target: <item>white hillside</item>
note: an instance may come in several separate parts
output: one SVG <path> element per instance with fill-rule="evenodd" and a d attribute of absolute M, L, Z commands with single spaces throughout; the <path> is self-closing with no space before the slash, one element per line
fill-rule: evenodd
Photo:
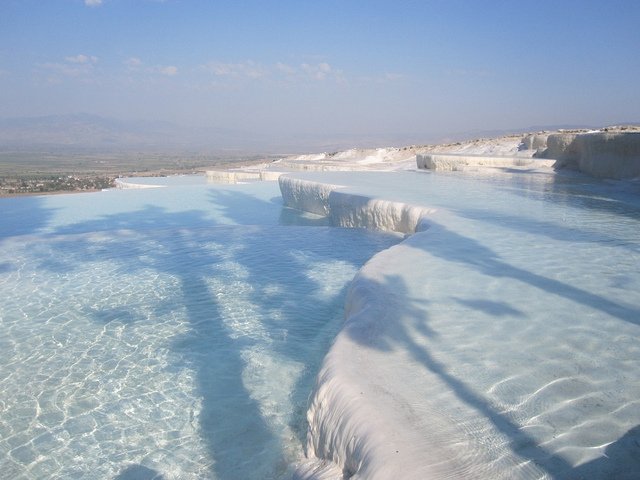
<path fill-rule="evenodd" d="M 512 135 L 488 139 L 478 139 L 462 142 L 444 144 L 422 145 L 414 145 L 402 147 L 389 147 L 364 149 L 354 148 L 339 152 L 288 156 L 281 159 L 274 163 L 272 167 L 277 167 L 287 170 L 330 171 L 357 170 L 414 170 L 416 155 L 435 152 L 483 155 L 513 156 L 518 155 L 531 156 L 533 152 L 518 152 L 522 139 L 522 135 Z"/>

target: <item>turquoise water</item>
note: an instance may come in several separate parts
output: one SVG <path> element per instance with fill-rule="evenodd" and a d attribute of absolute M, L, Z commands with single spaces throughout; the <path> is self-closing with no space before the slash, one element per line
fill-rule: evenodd
<path fill-rule="evenodd" d="M 343 387 L 327 407 L 328 388 L 320 391 L 325 395 L 318 423 L 346 445 L 353 435 L 373 438 L 369 444 L 383 446 L 361 461 L 375 470 L 395 471 L 400 478 L 471 478 L 638 479 L 640 468 L 640 181 L 602 181 L 571 172 L 487 170 L 471 174 L 419 172 L 295 174 L 300 177 L 346 186 L 343 191 L 433 208 L 425 218 L 425 229 L 371 260 L 359 273 L 361 288 L 356 290 L 354 319 L 341 331 L 330 355 L 330 374 L 337 371 Z M 363 427 L 341 431 L 338 421 L 343 398 L 359 398 L 363 391 L 369 406 L 402 441 L 395 449 L 386 448 L 385 437 L 372 429 L 368 418 L 357 418 L 357 411 L 366 411 L 362 404 L 349 412 Z M 320 445 L 334 436 L 318 434 Z M 379 392 L 394 392 L 392 402 Z"/>
<path fill-rule="evenodd" d="M 359 267 L 377 252 L 398 242 L 399 236 L 364 231 L 328 228 L 321 219 L 282 208 L 277 183 L 213 187 L 185 177 L 165 180 L 169 188 L 113 191 L 86 194 L 0 199 L 0 449 L 0 478 L 181 478 L 262 479 L 287 477 L 292 463 L 301 458 L 306 431 L 305 411 L 318 367 L 342 321 L 345 288 Z"/>
<path fill-rule="evenodd" d="M 292 464 L 302 457 L 306 432 L 305 411 L 319 365 L 342 322 L 345 287 L 362 264 L 379 251 L 399 242 L 398 236 L 326 227 L 327 220 L 283 208 L 276 183 L 212 187 L 199 178 L 148 179 L 149 183 L 170 183 L 164 188 L 0 200 L 0 478 L 244 478 L 288 478 Z M 419 438 L 437 443 L 442 455 L 468 466 L 467 477 L 516 478 L 530 471 L 532 478 L 612 478 L 636 466 L 640 419 L 640 367 L 637 361 L 640 335 L 640 183 L 596 181 L 580 175 L 526 172 L 466 175 L 408 173 L 308 175 L 326 182 L 352 186 L 344 190 L 435 208 L 427 220 L 430 228 L 393 248 L 377 280 L 390 294 L 384 302 L 394 316 L 375 332 L 381 340 L 365 344 L 367 364 L 358 370 L 356 351 L 345 356 L 357 370 L 358 382 L 378 382 L 415 411 L 406 430 L 417 429 Z M 426 450 L 401 467 L 439 458 L 435 449 Z"/>

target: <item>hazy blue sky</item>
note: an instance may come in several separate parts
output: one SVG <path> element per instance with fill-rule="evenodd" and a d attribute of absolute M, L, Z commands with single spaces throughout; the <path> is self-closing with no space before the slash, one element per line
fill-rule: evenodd
<path fill-rule="evenodd" d="M 324 0 L 295 1 L 147 0 L 0 0 L 0 117 L 25 116 L 84 112 L 126 119 L 161 119 L 189 125 L 228 127 L 278 136 L 286 133 L 403 133 L 428 135 L 482 129 L 509 129 L 544 124 L 604 124 L 640 120 L 640 1 L 564 1 L 468 0 L 374 1 Z"/>

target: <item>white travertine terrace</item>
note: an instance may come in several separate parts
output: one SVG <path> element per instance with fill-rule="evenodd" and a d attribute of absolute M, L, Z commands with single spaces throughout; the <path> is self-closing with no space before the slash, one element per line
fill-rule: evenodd
<path fill-rule="evenodd" d="M 292 208 L 328 217 L 331 224 L 335 226 L 356 228 L 361 227 L 411 234 L 424 228 L 421 220 L 433 210 L 418 206 L 408 205 L 404 203 L 372 198 L 365 196 L 340 191 L 340 186 L 320 183 L 281 175 L 279 181 L 284 204 Z"/>
<path fill-rule="evenodd" d="M 556 168 L 572 168 L 595 177 L 620 179 L 640 177 L 640 131 L 628 131 L 617 132 L 600 131 L 598 132 L 576 133 L 557 133 L 548 135 L 547 148 L 542 154 L 543 157 L 557 160 Z"/>
<path fill-rule="evenodd" d="M 233 184 L 240 182 L 251 181 L 275 181 L 283 173 L 279 171 L 261 170 L 208 170 L 205 174 L 207 181 L 214 183 Z"/>
<path fill-rule="evenodd" d="M 163 188 L 163 185 L 158 185 L 138 183 L 132 182 L 131 179 L 123 179 L 118 178 L 115 181 L 116 188 L 121 189 L 140 189 L 159 188 Z"/>
<path fill-rule="evenodd" d="M 547 148 L 547 140 L 550 133 L 532 133 L 526 135 L 522 138 L 521 142 L 520 151 L 525 150 L 542 151 Z"/>
<path fill-rule="evenodd" d="M 411 432 L 401 432 L 403 422 L 401 418 L 378 414 L 375 402 L 364 401 L 360 382 L 354 381 L 354 376 L 364 378 L 373 373 L 360 370 L 362 363 L 351 356 L 352 352 L 359 356 L 360 345 L 351 336 L 355 331 L 357 336 L 366 335 L 367 328 L 375 328 L 389 313 L 387 303 L 388 294 L 367 277 L 371 270 L 376 270 L 373 264 L 367 264 L 351 283 L 345 309 L 346 326 L 336 339 L 317 378 L 316 387 L 307 415 L 309 424 L 307 455 L 312 460 L 298 469 L 296 477 L 318 480 L 339 478 L 388 479 L 401 472 L 416 480 L 437 472 L 438 468 L 416 462 L 424 445 L 424 439 L 413 438 Z M 279 182 L 284 204 L 289 207 L 328 217 L 333 226 L 373 228 L 411 234 L 428 228 L 423 221 L 433 210 L 422 207 L 368 197 L 339 191 L 342 186 L 284 176 L 280 176 Z M 394 411 L 393 399 L 389 399 L 384 412 Z M 389 253 L 382 252 L 376 256 L 377 261 L 389 257 Z M 389 453 L 389 440 L 398 451 Z M 407 462 L 413 464 L 407 469 Z"/>
<path fill-rule="evenodd" d="M 308 410 L 307 461 L 297 468 L 295 479 L 373 479 L 482 478 L 501 479 L 598 478 L 636 478 L 623 472 L 640 467 L 636 446 L 625 447 L 637 437 L 638 387 L 622 383 L 595 363 L 594 357 L 580 354 L 587 339 L 602 338 L 602 344 L 594 349 L 611 348 L 610 337 L 601 334 L 591 338 L 588 321 L 568 321 L 564 316 L 596 314 L 601 330 L 611 329 L 622 343 L 634 335 L 632 291 L 623 300 L 602 298 L 592 312 L 587 309 L 598 291 L 593 285 L 564 283 L 555 279 L 568 242 L 553 237 L 567 229 L 563 225 L 538 237 L 539 228 L 513 235 L 497 224 L 479 234 L 476 223 L 448 208 L 436 210 L 423 205 L 428 198 L 437 199 L 436 182 L 412 182 L 411 178 L 436 178 L 431 173 L 378 174 L 378 182 L 362 178 L 352 184 L 347 176 L 302 174 L 281 176 L 279 182 L 285 205 L 328 217 L 332 225 L 386 229 L 409 234 L 401 243 L 374 256 L 357 274 L 347 292 L 345 323 L 324 360 Z M 533 270 L 509 262 L 510 256 L 521 250 L 542 258 Z M 571 245 L 572 252 L 603 257 L 598 245 Z M 633 358 L 633 347 L 617 345 L 617 356 L 622 362 Z M 577 297 L 585 296 L 586 310 L 576 314 Z M 564 207 L 544 204 L 547 216 Z M 373 195 L 392 195 L 405 201 L 388 201 Z M 554 172 L 538 170 L 533 174 L 551 178 Z M 609 455 L 622 459 L 603 466 Z M 459 185 L 474 188 L 470 177 Z M 425 189 L 415 196 L 414 185 Z M 564 252 L 557 259 L 556 248 Z M 550 314 L 556 321 L 546 323 Z M 395 195 L 398 188 L 407 193 Z"/>
<path fill-rule="evenodd" d="M 383 229 L 413 235 L 397 246 L 378 254 L 361 269 L 350 285 L 345 306 L 345 325 L 324 360 L 308 412 L 307 456 L 311 460 L 299 467 L 295 478 L 318 480 L 342 478 L 376 480 L 385 480 L 399 476 L 404 479 L 446 478 L 452 475 L 457 478 L 467 478 L 471 473 L 466 451 L 476 450 L 475 455 L 483 455 L 469 443 L 453 449 L 441 443 L 440 438 L 459 438 L 458 425 L 435 411 L 423 418 L 409 405 L 401 404 L 408 393 L 397 390 L 400 377 L 408 389 L 428 390 L 437 377 L 426 375 L 419 377 L 407 365 L 414 363 L 409 352 L 400 351 L 391 352 L 371 347 L 389 332 L 411 321 L 405 308 L 407 300 L 379 281 L 397 268 L 401 271 L 414 268 L 422 270 L 425 264 L 412 243 L 424 243 L 440 229 L 430 227 L 425 220 L 436 210 L 341 191 L 341 186 L 285 176 L 278 179 L 285 206 L 327 216 L 333 226 Z M 493 478 L 505 479 L 515 473 L 541 478 L 535 466 L 523 465 Z M 427 430 L 434 435 L 425 436 Z"/>
<path fill-rule="evenodd" d="M 429 335 L 419 329 L 432 314 L 423 307 L 412 307 L 412 302 L 443 303 L 455 308 L 450 296 L 461 295 L 457 283 L 464 284 L 464 294 L 481 298 L 486 280 L 499 284 L 499 295 L 523 295 L 529 299 L 539 294 L 542 275 L 530 274 L 501 262 L 498 257 L 483 258 L 483 243 L 460 236 L 438 221 L 451 218 L 427 207 L 358 194 L 340 186 L 287 175 L 278 178 L 285 206 L 328 217 L 331 225 L 383 229 L 412 235 L 398 245 L 375 256 L 359 272 L 350 285 L 345 308 L 345 324 L 323 362 L 307 414 L 309 426 L 306 449 L 309 461 L 298 468 L 295 476 L 302 479 L 477 478 L 544 478 L 590 472 L 589 462 L 597 462 L 625 438 L 635 438 L 634 419 L 635 399 L 616 407 L 613 401 L 606 422 L 596 415 L 563 432 L 554 415 L 566 407 L 569 414 L 579 416 L 581 409 L 572 405 L 602 397 L 602 379 L 589 373 L 555 378 L 556 366 L 542 363 L 521 374 L 528 380 L 513 383 L 528 393 L 509 411 L 496 410 L 489 404 L 500 396 L 491 397 L 513 381 L 506 367 L 506 374 L 483 393 L 476 393 L 450 371 L 468 369 L 464 364 L 445 363 L 446 352 L 431 352 L 424 347 L 430 343 Z M 571 167 L 595 176 L 619 178 L 638 176 L 637 135 L 621 137 L 610 134 L 564 134 L 525 139 L 522 143 L 527 152 L 505 156 L 478 156 L 475 151 L 415 152 L 414 168 L 452 171 L 490 168 L 538 171 L 551 176 L 550 167 Z M 437 251 L 452 241 L 479 253 L 471 264 L 483 269 L 503 269 L 493 278 L 464 269 L 457 271 L 455 262 L 439 262 L 426 252 L 434 243 Z M 352 154 L 342 168 L 340 155 L 333 155 L 325 165 L 313 166 L 313 160 L 295 159 L 297 170 L 349 170 L 376 165 L 390 170 L 407 167 L 406 159 L 385 164 L 381 156 L 353 163 Z M 531 366 L 540 346 L 532 342 L 503 355 L 498 348 L 479 360 L 493 366 L 497 359 Z M 622 471 L 637 467 L 637 460 L 626 460 L 612 468 L 624 478 Z M 433 278 L 446 285 L 441 296 L 429 285 Z M 510 279 L 508 272 L 520 272 L 532 285 Z M 518 308 L 534 317 L 536 307 L 519 303 Z M 538 156 L 546 144 L 548 159 L 530 158 L 534 151 Z M 497 300 L 474 300 L 480 305 L 501 305 Z M 556 283 L 563 288 L 577 292 L 581 289 Z M 425 297 L 423 288 L 431 288 L 431 296 Z M 504 315 L 527 315 L 518 310 Z M 470 356 L 477 352 L 471 343 Z M 549 424 L 537 418 L 553 419 Z"/>
<path fill-rule="evenodd" d="M 417 154 L 416 159 L 417 167 L 421 169 L 426 169 L 440 171 L 461 171 L 469 169 L 471 167 L 527 167 L 531 168 L 552 167 L 556 161 L 552 160 L 543 160 L 526 157 L 511 157 L 456 154 L 448 154 L 431 153 L 427 154 Z"/>

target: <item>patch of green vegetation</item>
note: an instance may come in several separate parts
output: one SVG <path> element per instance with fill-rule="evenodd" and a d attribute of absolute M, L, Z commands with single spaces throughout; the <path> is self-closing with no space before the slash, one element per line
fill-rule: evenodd
<path fill-rule="evenodd" d="M 229 156 L 188 153 L 183 154 L 171 153 L 121 152 L 107 153 L 63 151 L 58 152 L 0 151 L 0 195 L 11 195 L 71 191 L 96 190 L 112 187 L 116 178 L 123 176 L 163 176 L 181 173 L 197 173 L 212 168 L 219 168 L 269 161 L 267 156 Z"/>

